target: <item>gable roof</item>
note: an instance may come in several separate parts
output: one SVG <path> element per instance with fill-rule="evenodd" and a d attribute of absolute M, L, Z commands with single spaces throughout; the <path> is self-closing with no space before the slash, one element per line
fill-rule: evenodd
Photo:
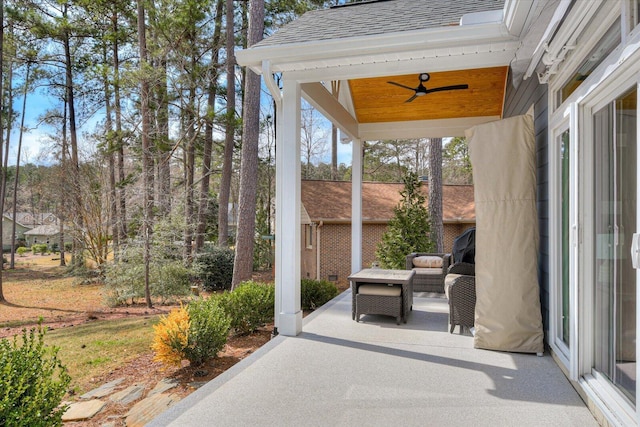
<path fill-rule="evenodd" d="M 13 222 L 13 220 L 12 216 L 6 213 L 4 214 L 3 215 L 3 220 L 5 220 Z M 19 221 L 15 221 L 15 224 L 25 229 L 28 229 L 31 228 L 23 224 Z"/>
<path fill-rule="evenodd" d="M 40 225 L 24 233 L 25 235 L 46 236 L 54 236 L 59 234 L 60 229 L 59 225 L 48 224 L 44 225 Z"/>
<path fill-rule="evenodd" d="M 504 0 L 437 0 L 379 0 L 357 3 L 352 3 L 327 9 L 310 11 L 294 21 L 286 25 L 271 36 L 253 46 L 257 47 L 358 37 L 459 25 L 461 17 L 465 14 L 495 10 L 503 10 Z"/>
<path fill-rule="evenodd" d="M 302 180 L 301 195 L 302 202 L 312 222 L 336 222 L 351 223 L 351 182 L 341 181 L 324 181 Z M 401 183 L 364 182 L 362 186 L 363 222 L 386 222 L 393 217 L 393 211 L 401 199 L 400 192 L 405 186 Z M 475 222 L 474 190 L 472 185 L 443 185 L 443 223 L 466 223 Z M 428 197 L 428 185 L 423 182 L 421 189 L 423 194 Z"/>

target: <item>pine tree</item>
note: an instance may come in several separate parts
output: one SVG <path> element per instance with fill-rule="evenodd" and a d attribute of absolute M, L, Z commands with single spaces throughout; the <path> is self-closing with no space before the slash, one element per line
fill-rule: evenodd
<path fill-rule="evenodd" d="M 383 268 L 398 269 L 404 269 L 406 255 L 413 252 L 433 252 L 434 244 L 430 239 L 431 221 L 425 203 L 425 198 L 420 191 L 421 184 L 416 173 L 410 172 L 403 179 L 405 188 L 400 192 L 402 199 L 394 210 L 394 216 L 389 222 L 387 231 L 383 234 L 382 239 L 377 248 L 376 255 Z"/>

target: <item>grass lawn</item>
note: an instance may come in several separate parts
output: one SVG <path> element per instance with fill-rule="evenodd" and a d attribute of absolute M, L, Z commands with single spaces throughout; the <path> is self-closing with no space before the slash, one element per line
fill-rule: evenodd
<path fill-rule="evenodd" d="M 157 322 L 158 316 L 147 317 L 117 319 L 102 321 L 95 321 L 69 328 L 59 329 L 47 332 L 45 339 L 46 344 L 60 347 L 59 356 L 63 363 L 67 367 L 72 378 L 71 388 L 81 395 L 95 386 L 92 380 L 101 376 L 149 351 L 153 335 L 152 325 Z"/>
<path fill-rule="evenodd" d="M 170 307 L 159 307 L 152 309 L 141 307 L 126 307 L 112 308 L 106 306 L 102 284 L 82 284 L 79 278 L 66 276 L 64 267 L 59 267 L 59 259 L 54 256 L 30 255 L 16 258 L 16 269 L 3 271 L 3 292 L 8 303 L 0 305 L 0 337 L 20 334 L 20 329 L 33 327 L 40 319 L 49 330 L 45 337 L 45 342 L 60 348 L 59 355 L 72 378 L 71 388 L 78 393 L 83 393 L 100 384 L 95 383 L 116 369 L 142 356 L 149 357 L 153 335 L 152 325 L 158 321 L 159 314 L 168 312 Z"/>

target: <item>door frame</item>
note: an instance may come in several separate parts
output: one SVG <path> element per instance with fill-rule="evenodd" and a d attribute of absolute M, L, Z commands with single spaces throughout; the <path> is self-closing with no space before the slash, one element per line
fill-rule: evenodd
<path fill-rule="evenodd" d="M 580 334 L 578 367 L 581 374 L 580 382 L 589 396 L 596 401 L 601 402 L 600 409 L 604 412 L 610 411 L 609 418 L 620 421 L 622 425 L 637 424 L 640 418 L 638 401 L 640 382 L 636 380 L 636 402 L 635 406 L 616 389 L 608 380 L 593 370 L 595 349 L 597 344 L 594 338 L 595 329 L 593 324 L 595 280 L 593 265 L 596 244 L 594 237 L 595 222 L 593 216 L 595 201 L 594 175 L 595 153 L 593 114 L 612 102 L 635 86 L 638 94 L 640 90 L 640 63 L 603 82 L 578 104 L 578 126 L 581 137 L 579 143 L 581 149 L 578 155 L 578 167 L 583 173 L 579 183 L 579 194 L 578 208 L 581 226 L 580 241 L 578 254 L 579 272 L 578 288 L 580 309 L 583 314 L 579 322 Z M 640 354 L 640 340 L 638 340 L 638 329 L 636 329 L 636 355 Z M 636 325 L 640 325 L 640 310 L 636 309 Z M 636 378 L 640 378 L 640 365 L 636 365 Z M 636 175 L 640 179 L 640 168 L 636 163 Z M 636 294 L 636 308 L 640 300 L 640 295 Z M 637 284 L 640 276 L 636 271 Z"/>
<path fill-rule="evenodd" d="M 640 25 L 636 27 L 622 19 L 622 44 L 612 52 L 564 102 L 559 103 L 558 92 L 590 51 L 591 47 L 579 45 L 558 69 L 558 73 L 550 78 L 548 87 L 549 195 L 548 213 L 552 227 L 559 202 L 557 191 L 557 169 L 554 173 L 553 149 L 559 129 L 569 121 L 572 148 L 574 152 L 576 169 L 575 179 L 583 182 L 593 178 L 594 150 L 584 150 L 593 144 L 591 116 L 594 105 L 605 100 L 612 100 L 630 87 L 629 82 L 638 83 L 640 72 Z M 570 279 L 570 288 L 573 293 L 571 312 L 575 322 L 577 345 L 570 344 L 567 355 L 556 343 L 558 336 L 555 329 L 559 320 L 557 308 L 557 292 L 561 292 L 561 281 L 557 280 L 557 270 L 558 260 L 550 261 L 550 325 L 548 342 L 558 363 L 570 379 L 576 381 L 590 405 L 613 425 L 640 425 L 640 416 L 634 407 L 625 402 L 614 388 L 594 376 L 591 370 L 593 359 L 593 323 L 592 311 L 594 304 L 592 293 L 593 283 L 592 259 L 594 259 L 593 242 L 589 241 L 594 222 L 585 212 L 587 207 L 593 207 L 594 196 L 584 184 L 571 186 L 577 221 L 575 258 L 576 262 L 572 269 L 574 275 Z M 589 34 L 588 39 L 596 41 L 607 27 L 616 17 L 615 8 L 611 8 L 609 15 L 583 31 Z M 550 257 L 558 255 L 558 234 L 554 234 L 556 229 L 550 227 L 549 232 Z M 636 354 L 640 356 L 640 320 L 636 315 Z M 621 7 L 628 7 L 627 1 L 621 3 Z M 640 399 L 637 381 L 636 396 Z M 640 305 L 638 296 L 636 306 Z M 636 276 L 640 281 L 640 273 Z"/>

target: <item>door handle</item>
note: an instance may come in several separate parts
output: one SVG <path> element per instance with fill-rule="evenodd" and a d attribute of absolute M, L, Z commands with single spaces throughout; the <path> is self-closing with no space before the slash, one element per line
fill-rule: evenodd
<path fill-rule="evenodd" d="M 631 248 L 631 253 L 632 265 L 634 269 L 640 269 L 640 233 L 634 233 L 632 237 Z"/>

